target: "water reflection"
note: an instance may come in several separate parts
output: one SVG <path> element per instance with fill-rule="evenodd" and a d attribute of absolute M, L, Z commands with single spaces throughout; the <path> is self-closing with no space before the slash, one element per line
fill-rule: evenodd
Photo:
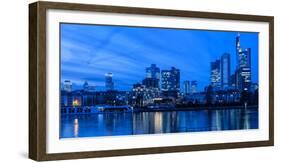
<path fill-rule="evenodd" d="M 170 133 L 187 132 L 210 131 L 227 130 L 250 129 L 258 129 L 258 108 L 247 109 L 243 108 L 241 109 L 229 109 L 211 110 L 189 111 L 154 112 L 124 113 L 110 113 L 86 115 L 77 115 L 79 116 L 68 115 L 61 117 L 60 138 L 81 137 L 108 136 L 121 135 L 153 134 L 158 133 Z"/>
<path fill-rule="evenodd" d="M 78 119 L 76 117 L 74 120 L 74 137 L 78 137 L 79 129 Z"/>

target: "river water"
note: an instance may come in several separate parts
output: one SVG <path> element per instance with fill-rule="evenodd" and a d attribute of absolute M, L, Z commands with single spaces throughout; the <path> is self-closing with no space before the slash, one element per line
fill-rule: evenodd
<path fill-rule="evenodd" d="M 88 115 L 62 115 L 60 121 L 60 138 L 88 137 L 105 136 L 130 135 L 147 134 L 172 133 L 187 132 L 200 132 L 207 131 L 230 130 L 253 129 L 258 129 L 258 107 L 254 108 L 248 109 L 243 108 L 239 109 L 235 108 L 231 109 L 207 110 L 185 111 L 175 111 L 153 112 L 143 112 L 127 113 L 123 112 L 94 114 Z"/>

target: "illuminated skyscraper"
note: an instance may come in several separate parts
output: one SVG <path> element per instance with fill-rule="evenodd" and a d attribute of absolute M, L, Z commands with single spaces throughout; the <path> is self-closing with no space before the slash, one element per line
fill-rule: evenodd
<path fill-rule="evenodd" d="M 148 88 L 159 88 L 160 76 L 160 69 L 155 65 L 157 64 L 151 64 L 151 66 L 146 68 L 146 77 L 143 81 L 142 83 Z"/>
<path fill-rule="evenodd" d="M 217 61 L 211 62 L 211 71 L 210 78 L 211 84 L 214 89 L 220 89 L 221 85 L 221 67 L 220 60 L 215 60 Z"/>
<path fill-rule="evenodd" d="M 197 81 L 195 80 L 191 81 L 188 80 L 184 81 L 183 85 L 184 93 L 185 95 L 195 93 L 197 92 Z"/>
<path fill-rule="evenodd" d="M 190 82 L 191 81 L 188 80 L 184 81 L 183 85 L 184 93 L 185 95 L 190 94 L 191 90 L 190 92 Z"/>
<path fill-rule="evenodd" d="M 231 89 L 236 89 L 237 82 L 237 78 L 236 80 L 237 76 L 235 72 L 234 75 L 233 73 L 230 77 L 230 85 Z"/>
<path fill-rule="evenodd" d="M 250 90 L 251 82 L 251 50 L 250 48 L 246 48 L 246 49 L 241 48 L 240 39 L 240 34 L 238 34 L 236 38 L 236 48 L 237 66 L 236 70 L 237 82 L 237 89 L 238 89 L 242 91 L 243 90 L 247 91 Z"/>
<path fill-rule="evenodd" d="M 193 80 L 192 82 L 191 80 L 191 93 L 197 93 L 197 81 Z"/>
<path fill-rule="evenodd" d="M 229 88 L 230 84 L 230 54 L 226 53 L 224 53 L 221 57 L 221 89 L 225 89 Z"/>
<path fill-rule="evenodd" d="M 162 70 L 161 73 L 162 79 L 161 77 L 162 86 L 161 84 L 161 89 L 164 95 L 170 96 L 177 97 L 180 90 L 180 70 L 175 68 L 176 67 L 173 67 L 169 70 Z"/>
<path fill-rule="evenodd" d="M 146 68 L 146 78 L 151 78 L 160 80 L 160 69 L 155 65 L 157 64 L 151 64 L 151 66 Z"/>
<path fill-rule="evenodd" d="M 110 71 L 109 73 L 106 73 L 105 76 L 105 84 L 106 90 L 111 91 L 109 90 L 114 90 L 114 85 L 113 78 L 112 80 L 113 75 Z"/>

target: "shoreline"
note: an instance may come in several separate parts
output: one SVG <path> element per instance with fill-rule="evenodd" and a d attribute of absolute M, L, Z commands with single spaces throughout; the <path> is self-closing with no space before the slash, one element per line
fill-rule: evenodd
<path fill-rule="evenodd" d="M 131 110 L 121 111 L 105 111 L 93 112 L 83 113 L 85 112 L 77 113 L 67 113 L 61 114 L 61 116 L 66 115 L 83 115 L 100 114 L 104 114 L 113 113 L 111 114 L 118 113 L 133 113 L 152 112 L 164 112 L 183 111 L 207 111 L 222 110 L 226 110 L 245 109 L 245 107 L 243 106 L 216 106 L 214 107 L 206 106 L 204 107 L 184 107 L 168 108 L 169 109 L 165 108 L 150 109 L 144 108 L 135 108 Z M 258 105 L 250 105 L 252 106 L 247 106 L 247 109 L 251 110 L 254 109 L 258 109 Z"/>
<path fill-rule="evenodd" d="M 178 111 L 199 111 L 206 110 L 210 111 L 211 110 L 224 110 L 239 109 L 243 109 L 246 107 L 242 106 L 217 106 L 213 107 L 207 106 L 209 107 L 190 107 L 184 108 L 180 107 L 171 109 L 135 109 L 131 112 L 161 112 Z M 247 106 L 247 109 L 258 109 L 258 105 L 253 105 L 251 106 Z M 227 107 L 232 107 L 230 108 Z"/>

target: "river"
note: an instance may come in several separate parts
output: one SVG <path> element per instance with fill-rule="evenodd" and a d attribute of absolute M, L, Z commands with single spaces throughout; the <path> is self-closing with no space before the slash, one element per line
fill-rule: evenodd
<path fill-rule="evenodd" d="M 229 108 L 216 110 L 199 110 L 175 111 L 153 112 L 135 112 L 131 113 L 127 112 L 104 113 L 85 115 L 62 115 L 60 121 L 60 138 L 88 137 L 107 136 L 128 135 L 151 134 L 169 133 L 192 132 L 214 131 L 225 130 L 258 129 L 258 108 L 255 107 L 250 109 L 240 108 L 241 109 L 233 108 L 234 109 Z"/>

